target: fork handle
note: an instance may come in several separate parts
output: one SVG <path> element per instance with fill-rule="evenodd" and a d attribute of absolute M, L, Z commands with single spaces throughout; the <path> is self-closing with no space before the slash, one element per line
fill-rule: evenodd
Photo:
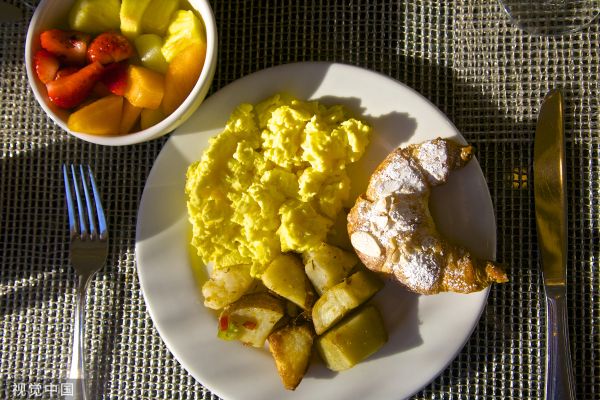
<path fill-rule="evenodd" d="M 85 370 L 85 333 L 84 328 L 86 295 L 88 287 L 92 277 L 91 275 L 88 276 L 79 276 L 77 295 L 77 300 L 75 312 L 73 338 L 72 344 L 71 359 L 69 378 L 71 383 L 73 383 L 73 396 L 65 396 L 65 399 L 74 400 L 86 400 L 90 399 Z"/>

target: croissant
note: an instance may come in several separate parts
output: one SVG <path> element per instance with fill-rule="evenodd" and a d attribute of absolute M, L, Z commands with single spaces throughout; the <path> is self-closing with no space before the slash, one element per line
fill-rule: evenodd
<path fill-rule="evenodd" d="M 491 261 L 477 259 L 466 249 L 451 243 L 438 233 L 429 209 L 430 187 L 445 183 L 451 171 L 465 166 L 473 157 L 472 146 L 463 146 L 451 140 L 438 138 L 430 141 L 397 149 L 387 156 L 371 176 L 366 192 L 358 197 L 348 216 L 348 232 L 353 246 L 361 260 L 369 269 L 389 275 L 412 291 L 422 294 L 432 294 L 448 291 L 463 293 L 479 291 L 495 282 L 499 283 L 508 281 L 507 275 L 501 266 Z"/>

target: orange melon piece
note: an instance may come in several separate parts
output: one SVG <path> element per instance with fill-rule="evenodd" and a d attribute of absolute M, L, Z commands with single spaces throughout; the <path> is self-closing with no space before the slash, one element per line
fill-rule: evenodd
<path fill-rule="evenodd" d="M 134 106 L 128 101 L 125 99 L 123 103 L 123 108 L 119 131 L 120 134 L 125 134 L 129 133 L 137 121 L 141 114 L 142 108 Z"/>
<path fill-rule="evenodd" d="M 130 65 L 128 69 L 127 86 L 125 90 L 124 96 L 133 106 L 143 108 L 155 109 L 159 107 L 162 101 L 164 92 L 165 82 L 163 75 L 144 67 L 135 65 Z"/>
<path fill-rule="evenodd" d="M 70 114 L 67 123 L 69 129 L 76 132 L 101 135 L 109 135 L 118 134 L 123 108 L 123 96 L 109 95 L 93 102 L 85 106 Z"/>
<path fill-rule="evenodd" d="M 142 109 L 141 114 L 140 124 L 142 130 L 150 127 L 158 123 L 163 120 L 166 116 L 159 107 L 156 109 Z"/>
<path fill-rule="evenodd" d="M 189 94 L 195 85 L 202 70 L 204 64 L 206 53 L 206 46 L 203 44 L 194 44 L 187 47 L 176 56 L 169 65 L 165 77 L 165 90 L 161 108 L 166 115 L 170 114 L 182 104 Z"/>

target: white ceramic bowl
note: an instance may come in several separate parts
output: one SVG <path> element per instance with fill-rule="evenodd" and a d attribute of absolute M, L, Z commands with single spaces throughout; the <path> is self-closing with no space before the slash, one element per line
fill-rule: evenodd
<path fill-rule="evenodd" d="M 99 144 L 116 146 L 133 144 L 155 139 L 172 131 L 189 118 L 205 98 L 213 79 L 216 68 L 217 58 L 217 30 L 213 12 L 207 0 L 187 0 L 190 4 L 199 14 L 202 18 L 206 29 L 207 43 L 206 59 L 198 80 L 185 101 L 170 115 L 158 124 L 144 130 L 120 136 L 106 136 L 81 133 L 69 130 L 67 126 L 68 111 L 58 108 L 49 101 L 45 85 L 37 77 L 33 63 L 33 56 L 40 47 L 39 34 L 50 28 L 64 27 L 74 0 L 43 0 L 37 8 L 30 23 L 27 35 L 25 54 L 28 79 L 37 100 L 47 114 L 63 129 L 72 135 L 86 141 Z"/>

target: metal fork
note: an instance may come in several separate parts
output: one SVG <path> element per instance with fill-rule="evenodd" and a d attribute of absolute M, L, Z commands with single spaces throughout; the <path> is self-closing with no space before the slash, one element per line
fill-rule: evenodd
<path fill-rule="evenodd" d="M 64 398 L 80 400 L 86 400 L 90 398 L 85 369 L 84 320 L 87 288 L 96 272 L 102 268 L 106 261 L 108 250 L 108 231 L 105 217 L 99 194 L 91 168 L 77 167 L 63 165 L 63 172 L 69 221 L 70 241 L 70 262 L 78 276 L 77 304 L 76 305 L 69 380 L 73 385 L 73 394 Z"/>

